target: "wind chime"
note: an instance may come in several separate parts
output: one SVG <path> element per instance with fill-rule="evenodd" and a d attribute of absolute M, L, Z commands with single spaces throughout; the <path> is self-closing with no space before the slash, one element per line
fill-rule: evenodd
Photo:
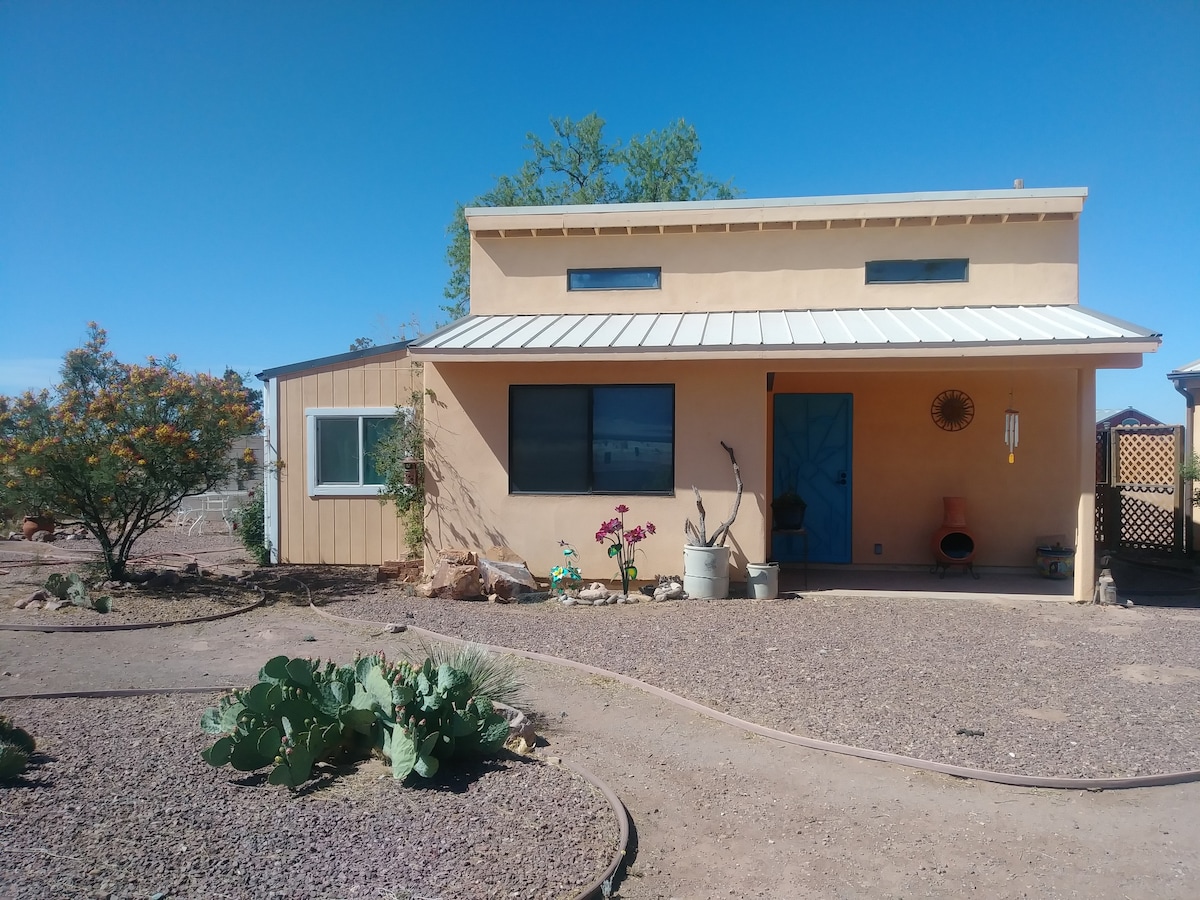
<path fill-rule="evenodd" d="M 1010 392 L 1010 407 L 1005 410 L 1005 442 L 1008 447 L 1008 462 L 1012 465 L 1015 461 L 1015 451 L 1019 441 L 1019 411 L 1011 407 L 1012 401 L 1012 392 Z"/>

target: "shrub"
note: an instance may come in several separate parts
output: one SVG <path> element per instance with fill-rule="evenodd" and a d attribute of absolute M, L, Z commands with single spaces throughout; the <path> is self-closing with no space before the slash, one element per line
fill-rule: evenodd
<path fill-rule="evenodd" d="M 265 491 L 259 490 L 251 492 L 247 503 L 234 511 L 232 517 L 244 546 L 259 566 L 266 566 L 271 564 L 271 548 L 266 536 L 265 519 Z"/>
<path fill-rule="evenodd" d="M 267 781 L 294 789 L 309 779 L 315 763 L 345 756 L 360 757 L 376 752 L 390 761 L 395 779 L 405 779 L 413 772 L 426 779 L 434 776 L 442 763 L 466 757 L 495 755 L 508 737 L 508 725 L 487 696 L 478 693 L 470 675 L 445 663 L 436 666 L 428 657 L 418 666 L 407 662 L 389 663 L 382 654 L 373 654 L 347 665 L 278 656 L 268 661 L 260 671 L 258 683 L 246 690 L 233 692 L 203 714 L 200 725 L 207 733 L 221 735 L 202 757 L 217 768 L 226 764 L 242 772 L 274 765 Z"/>
<path fill-rule="evenodd" d="M 53 391 L 27 392 L 18 397 L 0 396 L 0 507 L 21 509 L 26 515 L 51 512 L 60 524 L 81 524 L 99 543 L 109 579 L 125 580 L 134 541 L 173 515 L 185 496 L 202 493 L 223 484 L 238 466 L 227 454 L 236 438 L 257 432 L 261 425 L 258 393 L 247 388 L 238 374 L 228 371 L 224 378 L 180 372 L 173 356 L 139 365 L 119 362 L 107 347 L 107 334 L 92 322 L 85 345 L 66 354 L 59 383 Z"/>
<path fill-rule="evenodd" d="M 24 773 L 27 767 L 29 758 L 36 748 L 35 741 L 27 731 L 15 725 L 5 717 L 0 716 L 0 781 L 12 780 Z"/>

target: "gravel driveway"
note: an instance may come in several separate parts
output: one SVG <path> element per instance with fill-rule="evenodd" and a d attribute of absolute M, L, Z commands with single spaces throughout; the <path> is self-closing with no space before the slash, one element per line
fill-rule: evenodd
<path fill-rule="evenodd" d="M 403 589 L 375 590 L 364 583 L 361 594 L 326 604 L 327 611 L 360 619 L 406 623 L 465 639 L 567 657 L 635 677 L 739 717 L 804 736 L 964 766 L 1030 775 L 1081 777 L 1118 777 L 1200 769 L 1200 750 L 1193 739 L 1200 730 L 1200 610 L 1082 606 L 1060 602 L 857 598 L 815 595 L 799 600 L 690 602 L 573 608 L 550 602 L 504 605 L 411 598 Z"/>

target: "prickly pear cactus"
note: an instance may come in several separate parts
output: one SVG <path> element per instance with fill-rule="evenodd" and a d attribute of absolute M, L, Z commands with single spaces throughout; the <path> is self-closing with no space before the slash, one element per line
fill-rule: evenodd
<path fill-rule="evenodd" d="M 227 765 L 244 772 L 272 766 L 268 781 L 294 789 L 309 779 L 316 764 L 342 754 L 365 756 L 375 751 L 391 761 L 394 778 L 403 779 L 414 773 L 424 778 L 434 777 L 443 762 L 461 756 L 495 754 L 509 734 L 506 720 L 495 712 L 489 699 L 474 696 L 470 676 L 446 663 L 436 668 L 428 658 L 418 667 L 406 662 L 391 663 L 380 653 L 358 658 L 349 666 L 281 656 L 270 659 L 259 672 L 259 681 L 248 689 L 233 692 L 201 716 L 201 729 L 219 737 L 202 757 L 216 767 Z"/>
<path fill-rule="evenodd" d="M 101 596 L 94 599 L 90 597 L 88 587 L 78 574 L 72 573 L 65 575 L 61 573 L 51 573 L 43 587 L 60 600 L 65 600 L 75 605 L 83 608 L 92 609 L 101 613 L 108 613 L 111 608 L 111 598 L 106 595 Z"/>

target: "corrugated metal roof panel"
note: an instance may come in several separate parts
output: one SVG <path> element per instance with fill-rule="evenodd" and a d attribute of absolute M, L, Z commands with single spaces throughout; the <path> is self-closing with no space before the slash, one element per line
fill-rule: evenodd
<path fill-rule="evenodd" d="M 702 340 L 703 346 L 729 346 L 733 344 L 733 332 L 734 316 L 732 312 L 715 312 L 708 315 Z"/>
<path fill-rule="evenodd" d="M 735 346 L 757 346 L 763 343 L 763 314 L 751 312 L 735 312 L 733 318 L 732 341 Z"/>
<path fill-rule="evenodd" d="M 704 329 L 708 318 L 708 313 L 688 313 L 682 315 L 680 321 L 670 345 L 674 347 L 699 347 L 703 341 Z"/>
<path fill-rule="evenodd" d="M 1137 342 L 1159 337 L 1150 331 L 1074 306 L 983 307 L 820 310 L 772 310 L 756 312 L 619 313 L 561 314 L 467 317 L 412 345 L 412 351 L 478 352 L 601 351 L 762 349 L 799 351 L 844 348 L 852 355 L 857 347 L 904 348 L 967 345 L 1019 347 L 1024 344 Z"/>

